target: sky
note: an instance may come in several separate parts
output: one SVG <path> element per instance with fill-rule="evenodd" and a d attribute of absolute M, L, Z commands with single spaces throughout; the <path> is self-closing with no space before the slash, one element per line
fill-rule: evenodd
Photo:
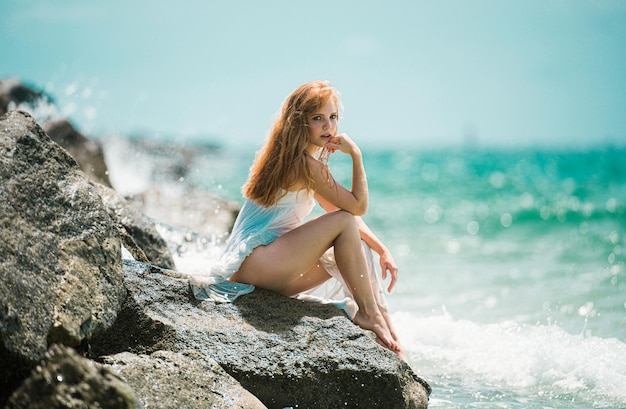
<path fill-rule="evenodd" d="M 324 1 L 316 1 L 106 0 L 1 0 L 0 5 L 0 78 L 15 78 L 53 94 L 63 113 L 88 135 L 139 133 L 209 138 L 232 144 L 260 145 L 284 98 L 302 82 L 328 78 L 342 94 L 344 109 L 339 129 L 364 145 L 382 147 L 429 146 L 475 144 L 482 146 L 526 146 L 530 145 L 585 146 L 607 143 L 626 145 L 626 0 L 556 0 Z"/>

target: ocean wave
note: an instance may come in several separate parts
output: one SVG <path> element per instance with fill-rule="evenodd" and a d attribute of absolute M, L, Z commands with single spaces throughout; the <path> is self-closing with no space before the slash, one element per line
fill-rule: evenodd
<path fill-rule="evenodd" d="M 538 407 L 547 404 L 573 408 L 596 407 L 624 407 L 626 403 L 626 372 L 626 344 L 618 339 L 569 334 L 557 325 L 523 325 L 513 321 L 485 324 L 456 319 L 444 311 L 438 315 L 420 316 L 407 312 L 397 312 L 392 315 L 410 357 L 412 365 L 417 368 L 419 373 L 433 385 L 433 399 L 439 399 L 439 403 L 430 407 L 453 407 L 457 404 L 475 404 L 481 402 L 507 402 L 518 401 L 521 407 Z"/>

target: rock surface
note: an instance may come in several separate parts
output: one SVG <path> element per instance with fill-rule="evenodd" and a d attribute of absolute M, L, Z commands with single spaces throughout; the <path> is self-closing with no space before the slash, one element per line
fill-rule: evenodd
<path fill-rule="evenodd" d="M 61 119 L 46 122 L 42 128 L 50 138 L 67 150 L 70 155 L 75 159 L 83 171 L 86 173 L 90 180 L 97 182 L 106 186 L 111 187 L 111 183 L 109 179 L 107 167 L 104 158 L 103 148 L 99 142 L 89 139 L 81 133 L 75 129 L 73 125 L 66 119 Z"/>
<path fill-rule="evenodd" d="M 0 382 L 5 381 L 18 372 L 29 369 L 42 358 L 50 345 L 56 342 L 77 346 L 83 339 L 101 331 L 113 323 L 126 294 L 123 281 L 121 258 L 120 239 L 96 189 L 91 185 L 68 153 L 50 140 L 30 115 L 19 111 L 13 111 L 0 118 L 0 259 L 2 263 L 0 269 L 0 334 L 2 341 L 0 352 Z"/>
<path fill-rule="evenodd" d="M 186 351 L 182 353 L 176 353 L 168 351 L 157 351 L 150 355 L 138 355 L 127 352 L 105 357 L 104 362 L 109 365 L 113 371 L 123 377 L 134 390 L 139 397 L 141 407 L 150 408 L 172 408 L 176 407 L 189 408 L 234 408 L 258 409 L 267 408 L 256 397 L 246 390 L 229 375 L 214 361 L 195 351 Z"/>
<path fill-rule="evenodd" d="M 46 354 L 44 363 L 36 368 L 33 373 L 14 393 L 8 401 L 6 409 L 36 409 L 69 408 L 136 409 L 143 407 L 131 388 L 108 367 L 81 357 L 70 348 L 54 345 Z"/>
<path fill-rule="evenodd" d="M 120 195 L 114 190 L 99 184 L 93 184 L 101 196 L 107 210 L 119 230 L 125 246 L 131 253 L 136 260 L 147 262 L 168 269 L 175 269 L 175 263 L 169 250 L 166 242 L 157 230 L 155 224 L 141 212 L 132 206 Z"/>
<path fill-rule="evenodd" d="M 151 218 L 172 226 L 194 232 L 206 237 L 214 237 L 219 240 L 224 237 L 224 232 L 230 232 L 238 213 L 238 204 L 223 199 L 211 193 L 180 189 L 160 189 L 152 188 L 140 194 L 129 197 L 128 201 L 131 206 L 139 210 Z"/>
<path fill-rule="evenodd" d="M 74 128 L 70 121 L 64 118 L 59 119 L 58 110 L 52 98 L 44 92 L 36 90 L 14 79 L 0 80 L 0 115 L 16 109 L 28 112 L 35 117 L 37 121 L 43 125 L 44 130 L 50 138 L 67 150 L 91 180 L 111 187 L 103 150 L 101 143 L 96 140 L 91 140 Z"/>
<path fill-rule="evenodd" d="M 389 351 L 381 347 L 364 331 L 356 326 L 336 307 L 303 302 L 258 289 L 230 304 L 218 304 L 208 301 L 199 302 L 191 297 L 187 281 L 178 273 L 137 262 L 125 260 L 124 268 L 129 296 L 115 324 L 108 331 L 89 340 L 89 349 L 94 356 L 125 351 L 148 354 L 161 350 L 180 352 L 192 350 L 212 358 L 232 376 L 270 408 L 297 407 L 354 407 L 425 408 L 428 402 L 428 384 L 415 376 L 411 368 Z"/>

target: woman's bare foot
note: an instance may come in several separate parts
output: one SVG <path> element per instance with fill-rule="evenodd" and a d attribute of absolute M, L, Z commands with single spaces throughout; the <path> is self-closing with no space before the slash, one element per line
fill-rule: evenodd
<path fill-rule="evenodd" d="M 360 308 L 355 315 L 353 321 L 362 328 L 373 331 L 376 335 L 381 345 L 395 352 L 399 350 L 399 346 L 398 345 L 392 336 L 387 326 L 384 318 L 380 312 L 373 316 L 367 316 Z"/>
<path fill-rule="evenodd" d="M 407 363 L 408 363 L 408 359 L 405 352 L 403 347 L 401 345 L 397 339 L 395 340 L 399 348 L 398 350 L 393 351 L 398 357 Z M 384 347 L 388 347 L 379 339 L 381 338 L 376 337 L 375 340 L 377 343 Z"/>
<path fill-rule="evenodd" d="M 398 346 L 398 350 L 394 352 L 403 360 L 408 363 L 408 359 L 400 341 L 390 317 L 389 313 L 386 308 L 379 306 L 379 309 L 385 320 L 390 333 L 392 337 Z"/>

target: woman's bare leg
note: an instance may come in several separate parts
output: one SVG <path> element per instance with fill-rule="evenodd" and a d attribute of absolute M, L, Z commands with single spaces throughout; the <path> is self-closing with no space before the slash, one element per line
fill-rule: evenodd
<path fill-rule="evenodd" d="M 287 296 L 293 296 L 322 284 L 326 281 L 331 278 L 330 274 L 318 262 L 306 272 L 300 275 L 298 279 L 293 281 L 291 285 L 281 293 Z"/>
<path fill-rule="evenodd" d="M 387 323 L 376 302 L 363 252 L 357 223 L 353 215 L 343 210 L 325 214 L 283 235 L 267 246 L 257 247 L 243 262 L 238 272 L 232 276 L 231 280 L 250 284 L 287 295 L 291 295 L 315 287 L 327 279 L 327 273 L 320 268 L 315 267 L 325 250 L 333 246 L 338 267 L 344 280 L 351 290 L 359 309 L 354 318 L 355 323 L 365 329 L 372 330 L 387 348 L 397 351 L 398 346 L 388 327 Z"/>
<path fill-rule="evenodd" d="M 408 363 L 408 360 L 405 352 L 398 337 L 388 312 L 385 308 L 379 307 L 380 310 L 386 322 L 389 329 L 390 333 L 397 344 L 398 348 L 395 352 L 401 359 Z"/>
<path fill-rule="evenodd" d="M 288 293 L 284 293 L 285 295 L 292 296 L 317 286 L 325 282 L 331 277 L 325 269 L 317 262 L 309 271 L 301 275 L 301 277 Z M 390 333 L 394 341 L 396 342 L 398 349 L 394 351 L 401 359 L 408 363 L 408 360 L 405 352 L 398 337 L 388 312 L 385 308 L 379 306 L 379 309 L 384 318 Z M 383 347 L 387 347 L 377 336 L 375 340 Z"/>

